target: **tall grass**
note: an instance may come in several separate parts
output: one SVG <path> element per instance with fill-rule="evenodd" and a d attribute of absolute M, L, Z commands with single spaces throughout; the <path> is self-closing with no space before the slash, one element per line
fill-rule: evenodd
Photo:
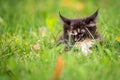
<path fill-rule="evenodd" d="M 63 57 L 64 63 L 64 67 L 62 72 L 60 76 L 59 77 L 60 80 L 95 80 L 119 80 L 119 76 L 120 72 L 119 68 L 120 64 L 120 42 L 115 40 L 116 37 L 120 37 L 120 11 L 119 7 L 120 3 L 119 0 L 101 0 L 95 1 L 97 0 L 83 1 L 73 0 L 67 1 L 65 2 L 70 2 L 65 5 L 63 4 L 65 0 L 18 0 L 0 0 L 0 80 L 46 80 L 53 79 L 54 74 L 55 70 L 56 60 L 57 56 L 61 55 Z M 59 17 L 59 11 L 65 16 L 69 18 L 80 18 L 84 16 L 88 16 L 94 12 L 94 11 L 99 8 L 100 9 L 97 21 L 98 30 L 101 35 L 103 40 L 103 44 L 102 45 L 98 45 L 98 49 L 94 49 L 92 54 L 85 56 L 79 51 L 76 51 L 72 50 L 68 52 L 64 52 L 64 45 L 56 46 L 57 39 L 62 33 L 62 23 Z M 41 49 L 36 49 L 32 47 L 36 45 L 37 43 L 40 48 Z M 79 57 L 78 53 L 82 54 Z M 75 6 L 78 5 L 78 7 Z"/>

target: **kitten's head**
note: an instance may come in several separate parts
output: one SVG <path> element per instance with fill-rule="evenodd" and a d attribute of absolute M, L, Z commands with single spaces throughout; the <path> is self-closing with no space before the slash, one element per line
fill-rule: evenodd
<path fill-rule="evenodd" d="M 64 32 L 67 32 L 64 34 L 68 34 L 73 37 L 74 41 L 79 41 L 86 38 L 94 36 L 94 35 L 96 31 L 96 18 L 98 14 L 98 9 L 96 12 L 91 15 L 91 16 L 80 19 L 70 19 L 66 18 L 60 14 L 60 18 L 61 18 L 64 24 Z"/>

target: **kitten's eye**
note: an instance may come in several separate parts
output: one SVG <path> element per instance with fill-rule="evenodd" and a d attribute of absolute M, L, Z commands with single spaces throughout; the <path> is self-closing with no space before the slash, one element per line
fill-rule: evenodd
<path fill-rule="evenodd" d="M 90 24 L 91 21 L 90 20 L 86 20 L 85 22 L 86 24 Z"/>
<path fill-rule="evenodd" d="M 79 24 L 75 24 L 75 26 L 77 29 L 80 25 Z"/>

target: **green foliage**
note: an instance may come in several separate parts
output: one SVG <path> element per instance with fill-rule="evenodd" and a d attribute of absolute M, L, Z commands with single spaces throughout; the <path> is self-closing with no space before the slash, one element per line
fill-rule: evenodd
<path fill-rule="evenodd" d="M 68 0 L 70 1 L 62 0 L 0 0 L 0 80 L 49 80 L 53 79 L 53 77 L 55 69 L 56 59 L 58 55 L 62 55 L 64 59 L 64 68 L 62 73 L 60 76 L 60 80 L 115 80 L 119 80 L 119 76 L 120 72 L 119 68 L 120 64 L 120 42 L 115 40 L 116 37 L 120 37 L 120 11 L 119 7 L 120 3 L 119 0 L 90 0 L 88 1 L 84 0 L 78 1 L 80 0 Z M 84 16 L 86 16 L 92 14 L 92 12 L 97 11 L 95 10 L 99 8 L 99 15 L 97 20 L 98 30 L 101 34 L 103 39 L 103 41 L 102 45 L 98 45 L 98 49 L 94 49 L 92 54 L 91 54 L 87 56 L 82 55 L 82 53 L 78 51 L 72 50 L 68 52 L 64 52 L 64 45 L 56 46 L 57 37 L 58 38 L 62 31 L 62 23 L 59 17 L 59 10 L 65 17 L 78 18 Z M 36 44 L 39 44 L 40 49 L 39 49 L 32 47 L 37 45 Z M 80 53 L 81 55 L 78 54 Z"/>

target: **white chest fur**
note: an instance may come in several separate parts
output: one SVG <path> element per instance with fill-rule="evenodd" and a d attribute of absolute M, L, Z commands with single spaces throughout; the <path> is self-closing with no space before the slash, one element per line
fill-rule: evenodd
<path fill-rule="evenodd" d="M 74 48 L 81 50 L 83 53 L 84 54 L 86 55 L 93 52 L 92 51 L 90 48 L 93 47 L 94 43 L 95 45 L 95 40 L 91 39 L 85 39 L 84 41 L 76 42 L 74 46 Z"/>

